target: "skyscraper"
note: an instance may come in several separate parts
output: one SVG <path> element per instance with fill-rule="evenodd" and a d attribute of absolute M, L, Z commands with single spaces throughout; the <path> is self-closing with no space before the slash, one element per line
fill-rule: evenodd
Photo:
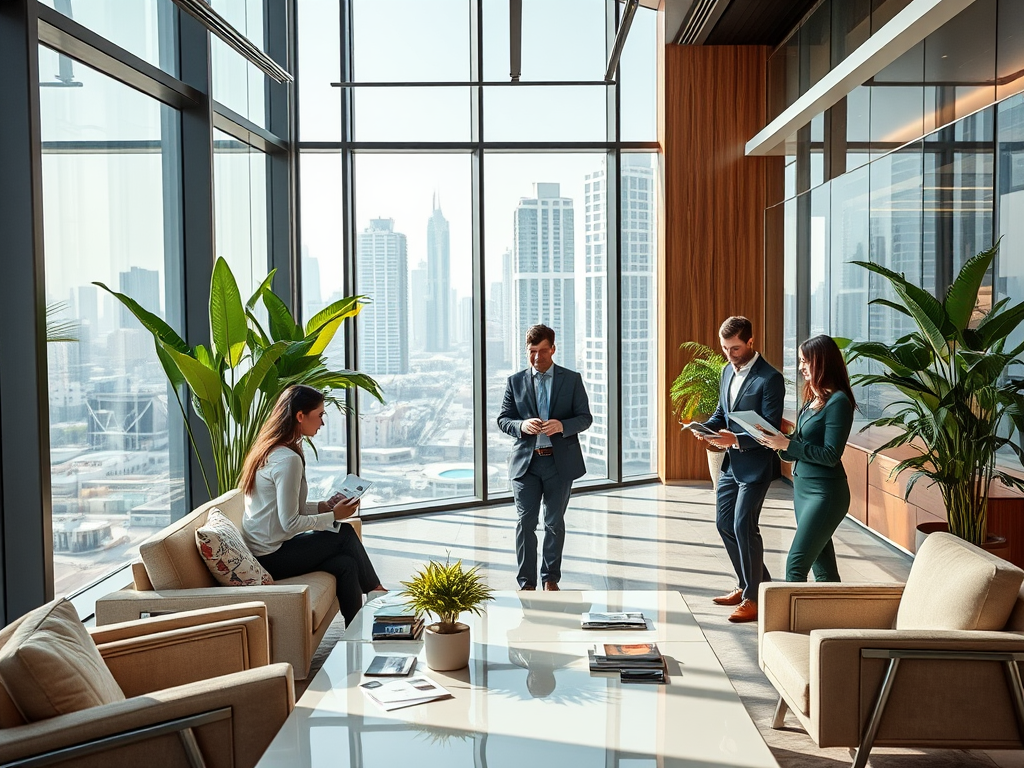
<path fill-rule="evenodd" d="M 132 266 L 128 272 L 119 272 L 119 280 L 120 292 L 129 296 L 147 310 L 162 317 L 160 300 L 159 277 L 159 272 Z M 142 329 L 141 325 L 130 311 L 122 305 L 120 309 L 120 328 Z"/>
<path fill-rule="evenodd" d="M 411 342 L 411 350 L 422 353 L 426 349 L 427 321 L 427 297 L 428 293 L 427 284 L 427 265 L 426 261 L 420 261 L 416 267 L 410 270 L 409 275 L 410 303 L 410 324 L 409 335 Z"/>
<path fill-rule="evenodd" d="M 372 375 L 407 373 L 409 368 L 408 327 L 409 307 L 406 235 L 394 231 L 394 219 L 372 219 L 369 226 L 358 236 L 357 255 L 357 269 L 359 293 L 367 295 L 373 301 L 357 316 L 359 368 Z"/>
<path fill-rule="evenodd" d="M 655 177 L 647 154 L 623 154 L 621 176 L 621 360 L 622 390 L 621 441 L 623 466 L 626 471 L 652 471 L 656 438 L 656 403 L 654 396 L 656 381 L 655 333 L 656 329 L 654 281 L 655 259 Z M 585 280 L 586 298 L 583 343 L 583 375 L 594 419 L 592 427 L 579 435 L 592 472 L 607 466 L 608 442 L 608 327 L 606 322 L 608 230 L 606 216 L 609 190 L 606 171 L 602 169 L 586 176 L 585 183 L 586 240 L 585 245 Z"/>
<path fill-rule="evenodd" d="M 575 333 L 574 228 L 573 199 L 560 197 L 560 185 L 556 183 L 534 183 L 534 197 L 521 198 L 515 212 L 512 268 L 513 272 L 515 319 L 515 349 L 522 350 L 527 329 L 534 324 L 543 323 L 556 331 L 557 360 L 561 365 L 572 368 L 576 367 Z M 525 360 L 520 350 L 513 357 L 513 369 Z"/>
<path fill-rule="evenodd" d="M 426 308 L 426 351 L 431 352 L 447 352 L 450 345 L 451 316 L 450 251 L 449 223 L 442 215 L 437 194 L 435 192 L 432 213 L 427 225 L 427 285 Z"/>

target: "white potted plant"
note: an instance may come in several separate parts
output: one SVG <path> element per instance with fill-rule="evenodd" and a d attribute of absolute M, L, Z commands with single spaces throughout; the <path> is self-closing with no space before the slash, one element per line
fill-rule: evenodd
<path fill-rule="evenodd" d="M 483 603 L 493 599 L 492 591 L 483 581 L 477 565 L 465 571 L 461 559 L 453 564 L 448 560 L 443 564 L 432 560 L 409 581 L 400 583 L 405 588 L 401 595 L 408 598 L 409 605 L 420 615 L 431 614 L 438 620 L 425 628 L 424 638 L 427 664 L 432 670 L 441 671 L 460 669 L 468 665 L 470 654 L 470 627 L 458 621 L 461 612 L 469 612 L 480 615 Z"/>

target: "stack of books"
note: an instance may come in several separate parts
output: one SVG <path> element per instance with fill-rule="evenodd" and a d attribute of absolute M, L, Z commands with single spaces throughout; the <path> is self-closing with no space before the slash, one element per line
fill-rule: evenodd
<path fill-rule="evenodd" d="M 667 679 L 667 668 L 666 663 L 656 644 L 604 644 L 599 651 L 598 647 L 588 652 L 591 672 L 619 672 L 621 681 L 631 683 L 665 683 Z"/>
<path fill-rule="evenodd" d="M 415 612 L 403 599 L 393 599 L 384 601 L 374 612 L 372 631 L 372 640 L 416 640 L 421 637 L 424 625 L 423 619 L 417 617 Z"/>
<path fill-rule="evenodd" d="M 628 629 L 643 630 L 647 629 L 646 620 L 642 612 L 621 612 L 605 613 L 590 612 L 582 614 L 582 629 Z"/>

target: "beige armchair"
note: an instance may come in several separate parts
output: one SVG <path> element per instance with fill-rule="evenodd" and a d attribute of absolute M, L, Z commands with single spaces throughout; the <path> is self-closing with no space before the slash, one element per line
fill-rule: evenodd
<path fill-rule="evenodd" d="M 213 578 L 202 559 L 195 544 L 195 530 L 204 524 L 211 509 L 218 508 L 239 528 L 244 511 L 244 496 L 236 489 L 208 502 L 148 539 L 140 547 L 141 562 L 133 563 L 133 587 L 108 594 L 96 602 L 96 624 L 103 625 L 173 612 L 258 600 L 266 604 L 269 619 L 271 655 L 272 661 L 292 663 L 296 679 L 307 677 L 313 655 L 339 609 L 333 576 L 325 572 L 316 572 L 276 581 L 273 585 L 237 587 L 220 586 Z M 361 534 L 360 520 L 347 521 Z"/>
<path fill-rule="evenodd" d="M 1024 571 L 947 533 L 931 534 L 918 552 L 906 584 L 761 584 L 758 649 L 760 666 L 780 695 L 772 728 L 782 728 L 787 711 L 793 713 L 819 747 L 850 747 L 855 768 L 865 766 L 872 746 L 975 749 L 1020 749 L 1024 744 L 1024 694 L 1018 665 L 1024 660 Z"/>
<path fill-rule="evenodd" d="M 5 676 L 0 691 L 0 764 L 25 766 L 57 764 L 82 768 L 118 765 L 174 767 L 204 765 L 213 768 L 252 768 L 294 707 L 293 677 L 288 664 L 269 664 L 266 608 L 260 603 L 246 603 L 224 608 L 186 612 L 156 619 L 119 624 L 90 631 L 92 642 L 120 690 L 110 703 L 69 710 L 67 691 L 60 678 L 35 686 L 64 713 L 26 723 L 23 704 L 16 704 L 17 686 L 13 675 Z M 10 645 L 32 646 L 32 634 L 25 638 L 23 622 L 29 629 L 39 614 L 60 611 L 75 624 L 77 619 L 69 603 L 57 601 L 30 613 L 0 631 L 0 656 L 10 656 Z M 87 655 L 65 650 L 66 640 L 56 651 L 70 660 L 71 677 L 90 662 Z"/>

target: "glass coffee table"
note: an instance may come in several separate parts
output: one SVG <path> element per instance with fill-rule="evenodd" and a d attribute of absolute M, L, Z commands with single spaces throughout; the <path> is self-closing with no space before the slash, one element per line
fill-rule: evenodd
<path fill-rule="evenodd" d="M 332 652 L 259 763 L 260 768 L 416 766 L 496 768 L 539 768 L 553 765 L 636 768 L 778 767 L 683 599 L 675 592 L 633 591 L 566 591 L 558 592 L 499 592 L 481 617 L 462 617 L 472 630 L 472 656 L 467 669 L 437 673 L 426 666 L 421 642 L 371 642 L 369 633 L 372 610 L 362 612 Z M 366 698 L 358 687 L 373 656 L 386 653 L 418 654 L 416 673 L 431 677 L 455 697 L 385 713 Z M 621 684 L 617 674 L 589 672 L 587 649 L 605 643 L 656 643 L 668 662 L 669 681 L 667 685 Z M 580 628 L 580 615 L 586 611 L 642 611 L 648 620 L 646 631 L 593 631 Z"/>

